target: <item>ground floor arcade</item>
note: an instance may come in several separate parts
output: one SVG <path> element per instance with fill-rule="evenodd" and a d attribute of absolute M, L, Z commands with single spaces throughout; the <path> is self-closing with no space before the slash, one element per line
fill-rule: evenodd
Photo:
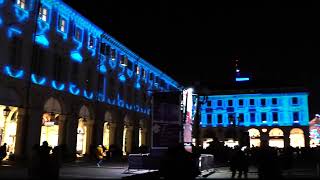
<path fill-rule="evenodd" d="M 64 97 L 56 93 L 45 93 L 41 96 L 30 98 L 29 107 L 25 107 L 23 96 L 20 96 L 19 91 L 7 88 L 1 88 L 2 95 L 0 95 L 0 145 L 7 144 L 8 150 L 8 154 L 13 154 L 19 157 L 24 157 L 29 156 L 33 145 L 40 144 L 45 140 L 53 147 L 64 144 L 71 151 L 80 156 L 82 156 L 90 153 L 90 147 L 102 144 L 108 149 L 110 145 L 114 145 L 122 149 L 124 155 L 131 153 L 134 149 L 142 145 L 149 146 L 149 116 L 142 114 L 133 112 L 104 104 L 92 103 L 80 98 L 69 96 Z"/>
<path fill-rule="evenodd" d="M 201 133 L 202 137 L 202 143 L 201 143 L 204 148 L 208 147 L 215 137 L 226 146 L 232 147 L 236 145 L 245 146 L 256 147 L 260 147 L 262 142 L 266 142 L 269 146 L 274 147 L 282 148 L 290 146 L 293 147 L 308 147 L 310 143 L 309 134 L 309 126 L 288 127 L 290 126 L 280 126 L 278 127 L 239 127 L 234 129 L 221 127 L 222 128 L 203 128 Z"/>

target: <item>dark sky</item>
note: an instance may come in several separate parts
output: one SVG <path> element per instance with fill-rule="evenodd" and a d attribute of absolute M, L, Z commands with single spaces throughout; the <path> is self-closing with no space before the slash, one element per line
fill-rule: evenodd
<path fill-rule="evenodd" d="M 232 60 L 233 56 L 239 56 L 241 61 L 241 70 L 251 74 L 254 80 L 253 84 L 258 87 L 304 86 L 310 90 L 310 107 L 312 113 L 320 111 L 320 104 L 316 102 L 320 100 L 320 78 L 317 63 L 320 59 L 319 55 L 320 51 L 320 32 L 319 23 L 320 17 L 319 4 L 314 2 L 284 3 L 249 2 L 225 1 L 220 2 L 202 1 L 150 0 L 128 0 L 124 1 L 118 0 L 64 0 L 64 1 L 130 49 L 183 85 L 192 85 L 198 81 L 204 86 L 214 89 L 224 89 L 234 85 Z"/>

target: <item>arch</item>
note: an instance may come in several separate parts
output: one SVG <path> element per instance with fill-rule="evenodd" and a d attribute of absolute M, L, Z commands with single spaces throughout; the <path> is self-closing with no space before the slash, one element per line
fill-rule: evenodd
<path fill-rule="evenodd" d="M 51 112 L 61 114 L 62 112 L 62 108 L 60 102 L 56 99 L 52 97 L 51 97 L 45 102 L 44 107 L 44 111 L 47 112 Z"/>
<path fill-rule="evenodd" d="M 133 128 L 131 122 L 131 118 L 130 114 L 126 114 L 124 117 L 124 121 L 123 134 L 123 142 L 122 147 L 123 155 L 127 155 L 131 152 L 133 135 Z"/>
<path fill-rule="evenodd" d="M 18 93 L 15 89 L 11 88 L 7 88 L 7 87 L 0 86 L 0 100 L 1 104 L 4 104 L 10 106 L 15 106 L 19 107 L 22 106 L 22 102 L 21 97 L 22 97 L 20 92 Z"/>
<path fill-rule="evenodd" d="M 2 145 L 5 143 L 7 143 L 7 155 L 10 153 L 14 153 L 16 145 L 17 125 L 18 108 L 16 107 L 0 105 L 0 111 L 2 112 L 0 116 L 0 145 Z M 4 116 L 3 111 L 7 106 L 10 110 L 9 114 L 6 116 Z"/>
<path fill-rule="evenodd" d="M 258 129 L 252 128 L 248 130 L 250 139 L 250 147 L 260 147 L 261 143 L 260 136 L 260 131 Z"/>
<path fill-rule="evenodd" d="M 269 146 L 274 147 L 280 148 L 284 148 L 284 135 L 283 131 L 279 128 L 274 128 L 270 130 L 269 135 Z"/>
<path fill-rule="evenodd" d="M 249 137 L 252 138 L 256 137 L 260 137 L 260 133 L 258 129 L 252 128 L 248 130 L 249 134 Z"/>
<path fill-rule="evenodd" d="M 269 137 L 275 137 L 284 136 L 284 135 L 283 131 L 279 128 L 274 128 L 272 129 L 271 129 L 269 133 Z"/>
<path fill-rule="evenodd" d="M 91 119 L 90 113 L 88 108 L 86 108 L 88 107 L 84 105 L 80 108 L 79 113 L 79 117 L 86 119 Z"/>
<path fill-rule="evenodd" d="M 290 130 L 290 137 L 289 135 L 290 142 L 290 146 L 295 147 L 305 147 L 305 143 L 304 132 L 302 129 L 298 128 L 294 128 Z"/>

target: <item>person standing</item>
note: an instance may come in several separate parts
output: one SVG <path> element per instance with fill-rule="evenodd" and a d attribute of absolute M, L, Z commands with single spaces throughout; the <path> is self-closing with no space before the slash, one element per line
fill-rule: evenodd
<path fill-rule="evenodd" d="M 1 163 L 3 159 L 7 156 L 7 146 L 6 145 L 8 144 L 4 143 L 0 148 L 0 163 Z"/>
<path fill-rule="evenodd" d="M 99 145 L 97 148 L 96 154 L 97 160 L 97 167 L 101 167 L 101 162 L 102 164 L 104 156 L 104 152 L 102 146 L 103 145 Z"/>

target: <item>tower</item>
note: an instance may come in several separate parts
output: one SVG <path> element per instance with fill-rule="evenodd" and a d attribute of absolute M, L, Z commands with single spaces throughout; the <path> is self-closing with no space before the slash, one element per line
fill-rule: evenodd
<path fill-rule="evenodd" d="M 240 65 L 240 58 L 237 56 L 234 57 L 234 61 L 233 64 L 234 62 L 235 72 L 235 80 L 236 82 L 249 81 L 250 79 L 249 77 L 245 76 L 243 76 L 242 72 L 241 74 Z"/>

